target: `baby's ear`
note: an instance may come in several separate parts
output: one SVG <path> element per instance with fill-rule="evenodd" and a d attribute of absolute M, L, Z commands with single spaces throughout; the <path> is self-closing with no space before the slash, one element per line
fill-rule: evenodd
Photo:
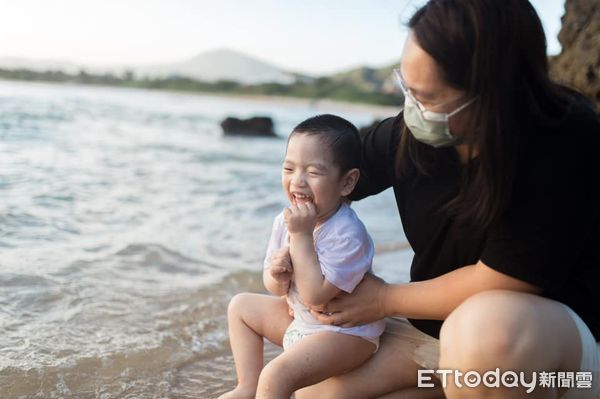
<path fill-rule="evenodd" d="M 353 168 L 344 174 L 342 178 L 342 188 L 341 195 L 346 196 L 350 194 L 354 189 L 358 181 L 360 176 L 360 172 L 358 168 Z"/>

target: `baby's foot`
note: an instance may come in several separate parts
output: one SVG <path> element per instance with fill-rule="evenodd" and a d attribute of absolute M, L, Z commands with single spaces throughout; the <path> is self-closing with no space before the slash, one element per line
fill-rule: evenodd
<path fill-rule="evenodd" d="M 238 386 L 235 389 L 222 395 L 217 398 L 219 399 L 254 399 L 256 394 L 256 389 L 251 389 Z"/>

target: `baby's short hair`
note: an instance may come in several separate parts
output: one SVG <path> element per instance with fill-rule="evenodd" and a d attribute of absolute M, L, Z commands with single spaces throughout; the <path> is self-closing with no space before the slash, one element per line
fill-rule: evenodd
<path fill-rule="evenodd" d="M 353 124 L 345 119 L 335 115 L 329 114 L 322 114 L 306 119 L 295 127 L 288 138 L 288 143 L 292 136 L 300 134 L 312 135 L 317 136 L 332 154 L 334 163 L 339 167 L 342 174 L 354 168 L 360 168 L 361 150 L 361 142 L 358 130 Z"/>

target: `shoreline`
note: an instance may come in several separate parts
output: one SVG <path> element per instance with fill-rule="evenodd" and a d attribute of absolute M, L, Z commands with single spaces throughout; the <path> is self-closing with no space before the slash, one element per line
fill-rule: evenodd
<path fill-rule="evenodd" d="M 198 92 L 196 93 L 186 93 L 184 94 L 214 96 L 224 98 L 232 98 L 258 102 L 272 102 L 276 101 L 285 103 L 311 106 L 315 108 L 321 108 L 369 112 L 375 116 L 383 118 L 397 115 L 403 105 L 392 106 L 380 105 L 369 103 L 350 102 L 328 99 L 329 98 L 313 99 L 300 97 L 240 94 L 218 93 L 206 93 Z M 176 91 L 168 91 L 174 93 L 183 93 Z"/>
<path fill-rule="evenodd" d="M 0 78 L 0 82 L 10 82 L 30 84 L 36 84 L 56 86 L 74 86 L 115 89 L 158 92 L 189 96 L 202 96 L 237 99 L 258 102 L 278 102 L 312 107 L 318 109 L 345 111 L 363 111 L 371 114 L 376 118 L 381 119 L 397 115 L 403 105 L 392 106 L 358 102 L 348 102 L 324 98 L 316 99 L 300 97 L 253 94 L 219 93 L 214 92 L 186 91 L 163 89 L 140 88 L 134 87 L 103 85 L 62 82 L 8 79 Z"/>

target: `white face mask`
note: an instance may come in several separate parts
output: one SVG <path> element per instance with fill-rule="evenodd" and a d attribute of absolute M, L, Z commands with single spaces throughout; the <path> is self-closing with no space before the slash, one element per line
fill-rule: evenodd
<path fill-rule="evenodd" d="M 405 98 L 403 115 L 405 124 L 417 140 L 434 147 L 445 147 L 460 144 L 462 139 L 454 136 L 449 132 L 448 119 L 470 105 L 475 99 L 473 98 L 449 113 L 441 113 L 428 110 L 415 98 L 405 84 L 397 68 L 394 71 Z"/>

